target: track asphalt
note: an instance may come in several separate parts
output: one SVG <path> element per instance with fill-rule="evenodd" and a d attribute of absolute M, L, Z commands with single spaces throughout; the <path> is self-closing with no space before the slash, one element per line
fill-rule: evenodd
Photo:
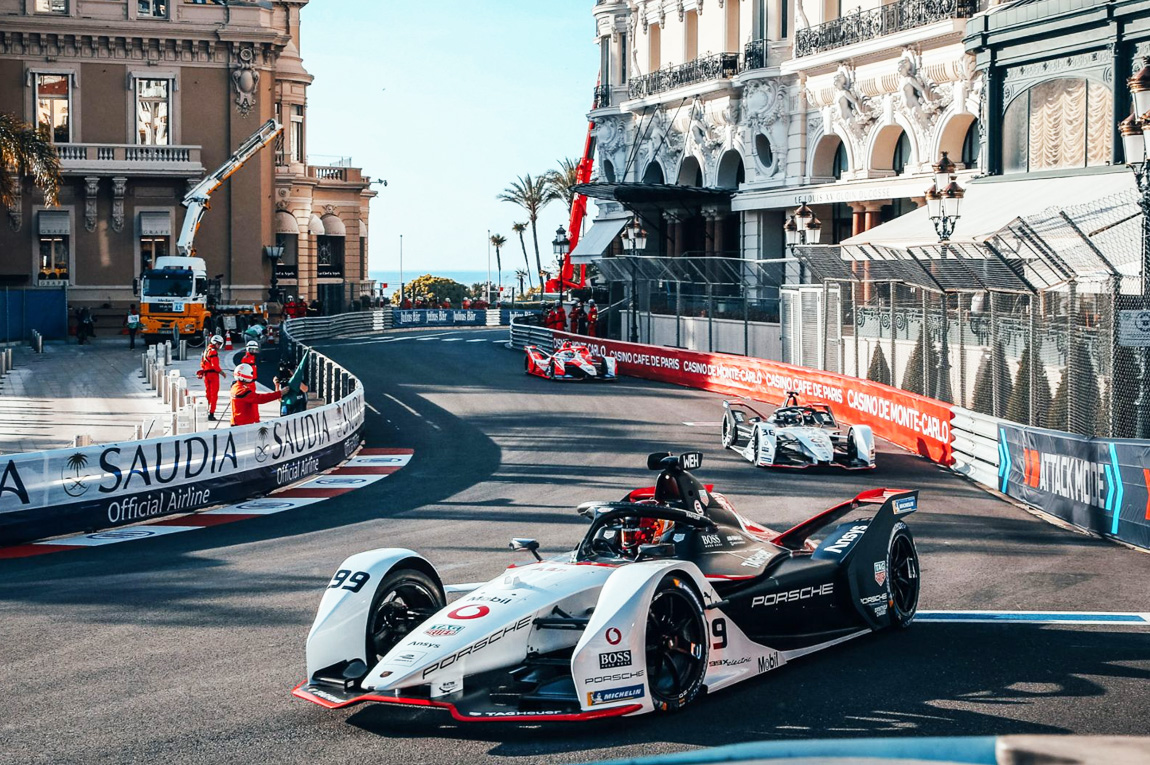
<path fill-rule="evenodd" d="M 437 763 L 571 763 L 773 738 L 978 735 L 1036 733 L 1144 734 L 1150 723 L 1150 630 L 1127 626 L 921 623 L 904 632 L 868 636 L 697 702 L 683 715 L 553 727 L 453 722 L 448 715 L 373 706 L 330 712 L 289 696 L 304 674 L 304 641 L 323 588 L 343 557 L 372 547 L 403 546 L 422 551 L 450 582 L 485 580 L 518 558 L 506 548 L 510 536 L 536 536 L 547 554 L 570 550 L 585 528 L 573 507 L 588 499 L 618 499 L 632 487 L 651 485 L 644 455 L 655 450 L 702 449 L 705 462 L 697 474 L 727 495 L 744 514 L 771 527 L 785 527 L 868 487 L 919 488 L 921 510 L 908 520 L 921 553 L 924 610 L 1149 611 L 1150 556 L 1055 528 L 914 456 L 882 443 L 875 472 L 764 472 L 718 447 L 718 395 L 625 378 L 604 386 L 555 383 L 523 375 L 521 355 L 499 346 L 504 330 L 415 331 L 327 344 L 322 349 L 365 381 L 369 447 L 412 447 L 416 455 L 405 469 L 370 487 L 305 508 L 185 534 L 0 563 L 0 763 L 116 762 Z"/>

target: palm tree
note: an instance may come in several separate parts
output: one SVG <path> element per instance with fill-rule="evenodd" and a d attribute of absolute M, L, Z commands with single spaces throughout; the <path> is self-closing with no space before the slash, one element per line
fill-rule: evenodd
<path fill-rule="evenodd" d="M 490 236 L 491 244 L 495 247 L 497 264 L 497 271 L 499 275 L 499 286 L 502 287 L 501 249 L 502 246 L 506 244 L 506 238 L 497 233 Z"/>
<path fill-rule="evenodd" d="M 550 171 L 546 174 L 547 184 L 547 201 L 563 201 L 569 213 L 573 205 L 575 196 L 574 188 L 578 183 L 578 164 L 574 159 L 564 158 L 559 160 L 559 169 Z"/>
<path fill-rule="evenodd" d="M 527 223 L 514 223 L 512 226 L 512 230 L 518 235 L 525 260 L 525 264 L 527 268 L 528 278 L 527 282 L 529 288 L 533 285 L 530 278 L 530 261 L 526 249 L 523 235 L 527 228 Z"/>
<path fill-rule="evenodd" d="M 524 292 L 524 279 L 529 276 L 529 271 L 520 269 L 515 270 L 515 276 L 517 277 L 519 288 L 519 294 L 522 296 Z"/>
<path fill-rule="evenodd" d="M 510 202 L 520 206 L 527 212 L 532 233 L 538 273 L 542 284 L 543 272 L 539 248 L 536 225 L 539 213 L 550 200 L 547 195 L 547 182 L 546 175 L 534 178 L 529 174 L 518 178 L 497 197 L 500 201 Z"/>
<path fill-rule="evenodd" d="M 58 192 L 62 182 L 59 170 L 59 158 L 47 126 L 35 127 L 10 114 L 0 113 L 0 205 L 11 207 L 16 201 L 19 179 L 24 175 L 31 175 L 35 185 L 43 191 L 46 203 L 52 206 L 56 205 Z"/>

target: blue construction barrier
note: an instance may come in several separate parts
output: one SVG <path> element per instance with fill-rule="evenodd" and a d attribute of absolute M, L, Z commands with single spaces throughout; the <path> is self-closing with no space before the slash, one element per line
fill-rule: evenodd
<path fill-rule="evenodd" d="M 0 342 L 22 342 L 30 339 L 32 330 L 37 330 L 46 339 L 66 339 L 68 329 L 67 302 L 66 289 L 62 287 L 42 288 L 5 288 L 0 291 Z"/>
<path fill-rule="evenodd" d="M 462 326 L 485 326 L 487 322 L 487 311 L 472 309 L 395 309 L 392 314 L 394 327 L 439 327 Z"/>

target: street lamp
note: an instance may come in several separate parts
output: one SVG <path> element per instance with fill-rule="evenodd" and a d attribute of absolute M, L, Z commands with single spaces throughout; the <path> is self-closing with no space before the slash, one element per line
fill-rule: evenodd
<path fill-rule="evenodd" d="M 956 166 L 948 157 L 948 152 L 943 152 L 940 161 L 933 166 L 934 182 L 931 188 L 926 191 L 926 199 L 929 215 L 941 242 L 949 241 L 960 215 L 960 207 L 965 191 L 957 184 L 955 174 Z"/>
<path fill-rule="evenodd" d="M 785 245 L 793 252 L 795 246 L 818 244 L 821 238 L 822 224 L 804 200 L 788 218 L 784 225 Z M 799 283 L 802 283 L 804 277 L 802 264 L 799 265 Z"/>
<path fill-rule="evenodd" d="M 632 280 L 630 301 L 631 315 L 629 338 L 631 342 L 635 343 L 639 341 L 636 298 L 637 292 L 637 281 L 635 257 L 638 251 L 645 250 L 647 243 L 647 233 L 641 226 L 637 215 L 624 230 L 622 244 L 625 251 L 629 256 Z"/>
<path fill-rule="evenodd" d="M 277 266 L 279 261 L 283 256 L 285 248 L 281 246 L 263 246 L 263 254 L 271 261 L 272 266 L 270 287 L 269 300 L 273 302 L 280 302 L 278 286 Z"/>
<path fill-rule="evenodd" d="M 1147 139 L 1150 132 L 1150 57 L 1144 57 L 1142 69 L 1129 78 L 1128 85 L 1132 97 L 1134 112 L 1119 124 L 1126 162 L 1133 172 L 1140 195 L 1139 204 L 1142 214 L 1141 293 L 1143 310 L 1150 308 L 1150 155 L 1147 151 Z M 1150 348 L 1142 347 L 1141 366 L 1137 403 L 1137 438 L 1150 438 L 1150 393 L 1147 389 L 1150 384 Z"/>
<path fill-rule="evenodd" d="M 956 166 L 949 158 L 947 152 L 943 152 L 939 162 L 933 166 L 934 182 L 926 192 L 927 211 L 942 245 L 941 258 L 946 259 L 950 239 L 960 216 L 961 203 L 965 192 L 956 182 Z M 941 340 L 937 379 L 934 397 L 940 400 L 950 402 L 953 397 L 950 384 L 948 294 L 943 290 L 941 322 Z M 922 331 L 926 331 L 925 315 Z"/>
<path fill-rule="evenodd" d="M 558 269 L 557 273 L 558 291 L 561 295 L 563 290 L 562 275 L 566 257 L 570 250 L 570 242 L 564 227 L 561 224 L 556 231 L 556 236 L 552 243 L 555 257 Z"/>

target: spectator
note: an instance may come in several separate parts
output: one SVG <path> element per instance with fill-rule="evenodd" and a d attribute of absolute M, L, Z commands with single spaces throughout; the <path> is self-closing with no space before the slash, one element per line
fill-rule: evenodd
<path fill-rule="evenodd" d="M 405 296 L 401 303 L 401 309 L 411 309 L 413 305 L 411 299 Z"/>
<path fill-rule="evenodd" d="M 581 335 L 587 335 L 589 324 L 588 316 L 585 310 L 582 301 L 578 307 L 578 319 L 576 331 Z"/>
<path fill-rule="evenodd" d="M 587 334 L 591 337 L 597 337 L 597 332 L 598 310 L 593 299 L 588 301 L 587 320 Z"/>
<path fill-rule="evenodd" d="M 135 344 L 136 334 L 140 327 L 140 316 L 137 310 L 136 304 L 131 304 L 125 321 L 130 341 L 130 349 L 135 349 Z"/>
<path fill-rule="evenodd" d="M 472 308 L 472 303 L 469 297 L 465 296 L 462 301 L 462 308 L 465 310 Z"/>
<path fill-rule="evenodd" d="M 83 345 L 89 338 L 94 337 L 94 320 L 92 316 L 90 308 L 85 306 L 77 310 L 77 334 L 78 344 Z"/>

